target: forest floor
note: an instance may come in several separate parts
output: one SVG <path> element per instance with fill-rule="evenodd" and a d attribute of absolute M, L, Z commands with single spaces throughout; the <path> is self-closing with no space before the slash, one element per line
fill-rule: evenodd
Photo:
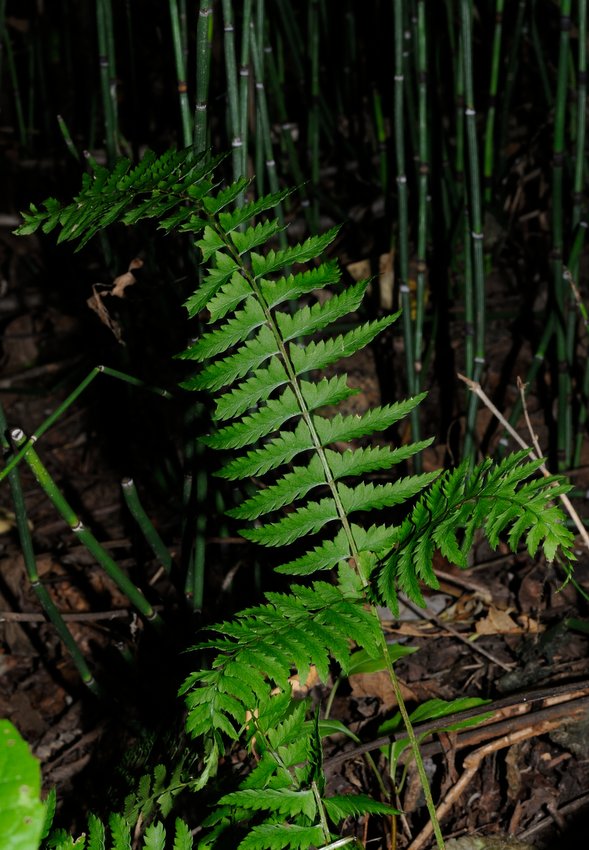
<path fill-rule="evenodd" d="M 164 647 L 155 645 L 120 593 L 60 519 L 24 464 L 20 468 L 40 575 L 101 682 L 117 697 L 100 704 L 82 687 L 74 667 L 40 609 L 26 574 L 12 518 L 9 487 L 0 488 L 0 716 L 12 719 L 42 761 L 45 788 L 57 785 L 61 800 L 71 799 L 59 815 L 61 825 L 81 827 L 80 800 L 97 809 L 110 803 L 104 789 L 107 776 L 111 799 L 166 749 L 160 740 L 171 724 L 181 728 L 181 706 L 174 693 L 191 664 L 189 654 L 170 664 L 168 659 L 194 640 L 195 621 L 183 612 L 182 600 L 153 559 L 130 519 L 121 494 L 120 480 L 132 428 L 116 429 L 119 397 L 107 378 L 99 377 L 102 387 L 81 397 L 39 443 L 41 458 L 82 517 L 117 561 L 164 610 L 169 622 L 178 620 Z M 447 837 L 479 832 L 513 834 L 541 850 L 586 836 L 589 819 L 589 638 L 569 621 L 587 618 L 587 602 L 556 566 L 502 549 L 492 553 L 481 540 L 474 549 L 471 568 L 463 572 L 438 559 L 439 591 L 426 593 L 426 610 L 403 606 L 398 620 L 383 610 L 383 626 L 390 638 L 418 648 L 396 666 L 410 708 L 433 698 L 483 697 L 494 712 L 492 722 L 466 730 L 424 737 L 423 751 L 437 801 L 448 801 L 442 829 Z M 36 240 L 16 241 L 7 227 L 0 235 L 6 284 L 0 300 L 0 318 L 4 330 L 0 387 L 8 421 L 31 433 L 93 365 L 85 328 L 100 321 L 80 300 L 76 309 L 49 294 L 43 252 Z M 330 715 L 348 725 L 363 743 L 376 740 L 378 725 L 394 711 L 394 696 L 385 674 L 356 674 L 337 691 Z M 222 544 L 211 528 L 207 547 L 208 579 L 206 591 L 215 619 L 243 606 L 243 588 L 250 586 L 251 554 L 235 537 Z M 394 825 L 367 820 L 362 838 L 372 847 L 407 847 L 426 821 L 419 786 L 411 764 L 397 798 L 406 815 Z M 328 746 L 325 769 L 334 790 L 380 793 L 362 746 L 335 737 Z M 530 355 L 498 322 L 489 325 L 486 388 L 492 393 L 505 378 L 506 361 L 511 363 L 505 404 L 514 403 L 514 375 L 525 374 Z M 381 399 L 382 349 L 376 348 L 348 363 L 351 380 L 362 391 L 353 404 L 371 406 Z M 152 493 L 145 497 L 148 512 L 173 553 L 179 552 L 181 533 L 173 503 Z M 425 456 L 426 469 L 440 467 L 451 449 L 443 434 Z M 575 579 L 589 594 L 589 557 L 580 546 Z M 425 408 L 424 433 L 436 432 L 436 389 Z M 528 403 L 542 444 L 545 436 L 540 402 L 531 394 Z M 493 298 L 507 310 L 512 293 L 497 274 Z M 572 476 L 577 491 L 589 491 L 589 469 L 584 465 Z M 371 753 L 388 787 L 389 760 L 377 748 Z M 489 432 L 490 416 L 482 409 L 478 425 L 481 441 Z M 303 684 L 317 696 L 327 691 L 313 681 Z M 349 263 L 366 260 L 350 251 Z M 461 341 L 453 347 L 459 362 Z M 581 498 L 579 511 L 588 514 Z"/>

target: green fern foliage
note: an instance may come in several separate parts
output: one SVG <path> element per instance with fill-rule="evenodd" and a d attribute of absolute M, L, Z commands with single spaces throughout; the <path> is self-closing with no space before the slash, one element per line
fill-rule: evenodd
<path fill-rule="evenodd" d="M 143 850 L 193 850 L 193 838 L 187 823 L 181 819 L 176 819 L 173 831 L 167 828 L 159 821 L 149 825 L 145 830 L 140 845 L 132 836 L 131 826 L 129 821 L 119 814 L 112 814 L 108 820 L 108 830 L 100 818 L 93 815 L 89 815 L 87 832 L 75 839 L 63 830 L 55 830 L 43 845 L 43 850 L 132 850 L 136 848 Z"/>
<path fill-rule="evenodd" d="M 203 741 L 203 772 L 192 788 L 200 789 L 215 776 L 220 758 L 237 739 L 245 740 L 257 761 L 238 789 L 225 794 L 205 822 L 199 848 L 212 847 L 228 829 L 240 850 L 277 850 L 328 845 L 333 839 L 331 828 L 350 815 L 392 813 L 390 806 L 362 797 L 327 797 L 324 790 L 318 724 L 307 721 L 307 702 L 292 699 L 291 676 L 304 681 L 313 667 L 325 683 L 335 663 L 345 675 L 354 643 L 375 660 L 388 652 L 373 602 L 383 602 L 395 610 L 399 590 L 423 605 L 421 585 L 438 586 L 432 564 L 435 550 L 463 568 L 476 530 L 483 529 L 493 547 L 504 534 L 514 550 L 522 539 L 532 554 L 541 546 L 547 558 L 573 559 L 572 538 L 553 499 L 568 489 L 559 479 L 534 478 L 539 464 L 518 453 L 497 464 L 463 465 L 450 472 L 399 476 L 390 472 L 424 449 L 431 440 L 394 447 L 371 444 L 371 436 L 388 431 L 416 408 L 423 395 L 353 415 L 333 409 L 354 394 L 344 375 L 321 372 L 366 347 L 396 322 L 397 314 L 364 322 L 361 306 L 369 281 L 344 284 L 337 262 L 322 255 L 332 250 L 338 228 L 277 250 L 275 241 L 285 226 L 271 212 L 289 194 L 287 190 L 239 205 L 250 184 L 244 179 L 222 188 L 214 173 L 221 159 L 196 158 L 190 150 L 156 156 L 150 153 L 134 168 L 124 159 L 110 172 L 102 168 L 85 177 L 81 191 L 69 206 L 51 200 L 25 214 L 20 233 L 61 228 L 59 240 L 76 240 L 82 246 L 101 228 L 118 220 L 129 225 L 151 217 L 164 229 L 193 234 L 205 265 L 200 284 L 184 305 L 206 328 L 178 357 L 195 368 L 182 385 L 187 390 L 207 391 L 214 399 L 214 431 L 202 440 L 208 447 L 225 453 L 217 475 L 229 481 L 247 481 L 248 496 L 228 513 L 246 526 L 240 532 L 248 540 L 284 551 L 281 573 L 302 578 L 333 570 L 332 579 L 292 585 L 288 593 L 267 593 L 265 602 L 213 627 L 196 648 L 212 652 L 211 668 L 197 671 L 184 684 L 188 731 Z M 375 512 L 407 504 L 414 505 L 400 525 L 375 521 Z M 110 821 L 113 850 L 129 850 L 125 819 Z M 145 834 L 146 847 L 162 850 L 167 845 L 163 825 L 154 823 Z M 164 785 L 157 775 L 142 791 L 150 813 Z M 177 825 L 173 850 L 191 846 L 181 826 Z M 101 827 L 93 820 L 88 847 L 101 846 Z"/>
<path fill-rule="evenodd" d="M 204 735 L 214 728 L 236 740 L 244 730 L 249 713 L 260 701 L 269 699 L 274 689 L 290 694 L 289 677 L 294 670 L 302 682 L 306 680 L 313 664 L 323 682 L 328 678 L 331 657 L 346 671 L 350 658 L 350 635 L 371 654 L 377 654 L 380 646 L 379 622 L 366 610 L 361 582 L 345 563 L 339 568 L 343 583 L 339 586 L 317 581 L 310 587 L 298 586 L 288 594 L 267 594 L 267 604 L 242 611 L 234 621 L 220 624 L 211 629 L 220 636 L 201 643 L 197 647 L 216 650 L 218 654 L 212 669 L 194 673 L 183 686 L 188 708 L 187 730 L 194 735 Z M 349 573 L 347 580 L 343 577 L 344 570 Z"/>
<path fill-rule="evenodd" d="M 541 546 L 547 559 L 553 561 L 558 551 L 565 562 L 574 560 L 573 535 L 563 522 L 562 510 L 551 502 L 572 488 L 556 475 L 546 478 L 532 478 L 542 464 L 541 460 L 530 461 L 526 449 L 508 456 L 497 464 L 487 459 L 473 469 L 466 462 L 454 470 L 445 472 L 418 502 L 396 532 L 392 550 L 385 559 L 378 577 L 379 594 L 393 610 L 397 609 L 397 590 L 401 590 L 419 604 L 424 605 L 419 582 L 435 588 L 438 584 L 432 565 L 433 552 L 437 549 L 452 563 L 465 568 L 476 530 L 482 529 L 493 549 L 497 546 L 502 535 L 514 552 L 522 540 L 532 556 Z"/>

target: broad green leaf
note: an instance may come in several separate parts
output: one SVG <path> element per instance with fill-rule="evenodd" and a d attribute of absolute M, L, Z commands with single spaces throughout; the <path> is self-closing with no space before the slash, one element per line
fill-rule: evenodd
<path fill-rule="evenodd" d="M 40 798 L 41 779 L 39 763 L 32 755 L 26 743 L 9 720 L 0 720 L 0 847 L 4 850 L 38 850 L 45 819 L 45 807 Z"/>

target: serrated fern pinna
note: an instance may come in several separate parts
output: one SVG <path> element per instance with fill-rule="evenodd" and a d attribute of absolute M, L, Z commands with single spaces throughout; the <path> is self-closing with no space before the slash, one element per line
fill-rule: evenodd
<path fill-rule="evenodd" d="M 489 460 L 474 469 L 464 466 L 439 476 L 432 472 L 376 483 L 365 480 L 370 473 L 386 471 L 420 451 L 428 442 L 392 447 L 338 448 L 391 427 L 418 405 L 423 396 L 375 408 L 360 416 L 324 413 L 353 394 L 344 376 L 322 377 L 319 371 L 365 347 L 396 320 L 397 314 L 366 322 L 339 334 L 335 324 L 359 310 L 368 281 L 343 286 L 337 262 L 318 260 L 336 237 L 337 228 L 281 250 L 268 248 L 284 225 L 269 214 L 289 193 L 285 191 L 243 204 L 249 183 L 243 179 L 219 190 L 214 175 L 218 162 L 193 159 L 190 152 L 168 153 L 158 159 L 150 154 L 134 169 L 124 160 L 110 173 L 102 168 L 86 180 L 79 196 L 65 208 L 50 200 L 42 211 L 32 208 L 19 232 L 61 227 L 60 239 L 86 241 L 100 228 L 118 219 L 128 224 L 154 217 L 163 229 L 195 233 L 207 272 L 186 305 L 190 316 L 205 313 L 209 329 L 179 356 L 202 365 L 183 387 L 214 393 L 216 430 L 203 441 L 228 456 L 218 475 L 230 480 L 254 479 L 264 485 L 230 513 L 236 519 L 255 522 L 242 530 L 243 536 L 264 546 L 285 547 L 317 536 L 308 549 L 277 568 L 284 574 L 304 576 L 335 569 L 334 580 L 292 585 L 289 594 L 267 594 L 265 603 L 211 629 L 214 636 L 198 645 L 215 651 L 211 668 L 196 672 L 184 685 L 190 733 L 205 738 L 206 765 L 201 784 L 209 780 L 227 740 L 246 735 L 260 760 L 239 790 L 226 796 L 210 819 L 207 847 L 230 822 L 251 820 L 254 825 L 238 845 L 242 848 L 307 847 L 330 843 L 332 826 L 353 811 L 390 810 L 370 801 L 344 802 L 324 797 L 321 781 L 319 732 L 305 718 L 305 705 L 291 700 L 291 674 L 304 680 L 312 664 L 325 682 L 333 660 L 346 672 L 353 642 L 375 656 L 383 653 L 384 639 L 373 604 L 376 600 L 395 609 L 399 589 L 421 604 L 420 580 L 436 588 L 432 559 L 435 548 L 463 567 L 476 528 L 483 528 L 493 546 L 505 531 L 513 549 L 524 536 L 531 553 L 541 545 L 551 558 L 559 545 L 564 559 L 572 558 L 572 538 L 551 500 L 566 487 L 559 481 L 532 478 L 537 466 L 520 453 L 495 466 Z M 428 487 L 401 525 L 371 524 L 373 511 L 411 501 Z"/>

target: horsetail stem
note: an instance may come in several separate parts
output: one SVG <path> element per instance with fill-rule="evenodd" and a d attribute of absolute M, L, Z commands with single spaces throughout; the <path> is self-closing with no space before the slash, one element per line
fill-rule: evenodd
<path fill-rule="evenodd" d="M 485 361 L 485 303 L 482 207 L 480 185 L 478 144 L 474 92 L 473 56 L 472 37 L 472 0 L 460 0 L 460 22 L 464 77 L 466 141 L 468 168 L 468 192 L 471 228 L 471 245 L 473 260 L 473 270 L 472 281 L 466 280 L 466 286 L 473 286 L 474 318 L 474 343 L 473 380 L 479 382 Z M 474 441 L 478 401 L 475 395 L 471 394 L 468 400 L 464 453 L 465 457 L 472 457 L 474 453 Z"/>
<path fill-rule="evenodd" d="M 110 0 L 97 0 L 96 8 L 98 44 L 99 48 L 99 62 L 102 102 L 104 117 L 106 150 L 108 162 L 112 165 L 119 152 L 118 137 L 116 91 L 116 70 L 114 66 L 114 40 L 112 22 L 112 8 Z"/>
<path fill-rule="evenodd" d="M 489 100 L 485 130 L 484 153 L 484 198 L 486 205 L 491 202 L 493 189 L 492 182 L 495 158 L 495 123 L 497 104 L 497 98 L 501 53 L 501 47 L 503 27 L 503 20 L 504 0 L 496 0 L 495 9 L 495 20 L 492 49 L 492 60 L 489 87 Z"/>
<path fill-rule="evenodd" d="M 155 556 L 161 563 L 167 573 L 170 574 L 173 563 L 172 557 L 160 536 L 146 512 L 141 502 L 134 480 L 129 477 L 122 479 L 121 485 L 124 498 L 128 508 L 139 527 L 147 542 Z"/>
<path fill-rule="evenodd" d="M 560 11 L 560 34 L 554 120 L 552 178 L 552 242 L 553 288 L 555 306 L 557 314 L 556 333 L 556 344 L 558 365 L 557 392 L 558 405 L 557 428 L 557 445 L 558 469 L 566 468 L 570 462 L 572 447 L 571 392 L 568 350 L 571 346 L 567 338 L 568 317 L 568 289 L 563 279 L 564 223 L 563 190 L 563 172 L 565 153 L 565 131 L 568 79 L 568 53 L 569 49 L 571 0 L 562 0 Z"/>
<path fill-rule="evenodd" d="M 80 541 L 94 557 L 107 574 L 149 623 L 159 628 L 163 625 L 162 620 L 141 592 L 131 581 L 101 545 L 91 531 L 86 528 L 57 486 L 51 475 L 41 461 L 29 439 L 25 452 L 25 460 L 40 485 L 56 509 Z M 22 447 L 28 442 L 24 433 L 19 427 L 11 430 L 11 438 L 17 447 Z"/>
<path fill-rule="evenodd" d="M 196 98 L 194 128 L 194 140 L 195 152 L 199 154 L 205 151 L 208 145 L 208 123 L 207 119 L 208 107 L 210 73 L 213 31 L 213 0 L 200 0 L 196 38 Z"/>
<path fill-rule="evenodd" d="M 20 477 L 18 470 L 14 468 L 8 476 L 20 545 L 26 572 L 32 588 L 43 610 L 69 653 L 76 668 L 85 686 L 97 696 L 102 696 L 102 690 L 96 681 L 76 641 L 43 583 L 39 575 Z M 0 403 L 0 440 L 5 451 L 11 449 L 5 435 L 8 427 L 3 407 Z"/>
<path fill-rule="evenodd" d="M 183 145 L 187 147 L 192 144 L 194 132 L 188 97 L 186 60 L 178 0 L 169 0 L 169 4 L 172 38 L 172 45 L 176 70 L 178 95 L 182 128 Z"/>

